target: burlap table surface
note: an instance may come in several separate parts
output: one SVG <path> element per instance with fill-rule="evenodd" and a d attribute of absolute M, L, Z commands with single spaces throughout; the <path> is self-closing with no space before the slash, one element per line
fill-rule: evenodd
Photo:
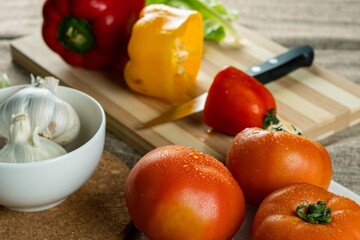
<path fill-rule="evenodd" d="M 360 0 L 266 0 L 223 0 L 223 2 L 239 11 L 239 23 L 284 46 L 291 47 L 301 44 L 310 44 L 315 50 L 315 62 L 337 73 L 354 82 L 360 84 Z M 7 73 L 15 84 L 28 82 L 29 73 L 12 61 L 9 45 L 11 40 L 36 31 L 41 24 L 41 9 L 43 0 L 2 0 L 0 11 L 0 71 Z M 354 126 L 341 131 L 321 141 L 326 147 L 332 157 L 334 169 L 333 179 L 356 193 L 360 195 L 360 124 Z M 120 139 L 108 132 L 106 136 L 106 142 L 105 149 L 117 156 L 130 167 L 142 156 Z"/>

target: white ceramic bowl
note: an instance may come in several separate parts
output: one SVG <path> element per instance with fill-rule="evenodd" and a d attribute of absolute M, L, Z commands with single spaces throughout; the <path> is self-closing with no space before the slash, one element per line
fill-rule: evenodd
<path fill-rule="evenodd" d="M 75 110 L 79 115 L 81 127 L 79 135 L 71 144 L 66 147 L 67 154 L 54 158 L 42 161 L 30 163 L 0 163 L 0 205 L 18 211 L 38 211 L 48 209 L 57 205 L 64 201 L 69 196 L 80 188 L 90 177 L 96 168 L 102 155 L 105 139 L 106 123 L 106 119 L 104 111 L 100 104 L 94 99 L 85 93 L 69 88 L 60 86 L 56 95 L 68 102 Z M 0 89 L 0 102 L 17 91 L 26 86 L 22 85 Z"/>

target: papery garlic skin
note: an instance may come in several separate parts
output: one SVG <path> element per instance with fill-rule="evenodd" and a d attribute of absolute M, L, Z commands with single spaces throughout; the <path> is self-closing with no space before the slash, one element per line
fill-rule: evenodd
<path fill-rule="evenodd" d="M 9 138 L 8 142 L 0 151 L 0 162 L 9 163 L 26 163 L 39 161 L 49 159 L 65 154 L 66 150 L 58 144 L 46 138 L 42 137 L 38 135 L 38 127 L 33 132 L 30 125 L 29 117 L 23 113 L 11 116 L 11 121 Z"/>
<path fill-rule="evenodd" d="M 59 82 L 60 81 L 52 77 L 47 77 L 43 78 L 37 77 L 36 80 L 33 76 L 31 86 L 22 89 L 17 92 L 1 103 L 0 108 L 0 135 L 8 139 L 9 137 L 9 127 L 11 123 L 11 114 L 25 113 L 29 116 L 32 129 L 39 128 L 39 135 L 54 141 L 63 146 L 68 144 L 75 139 L 79 132 L 80 128 L 80 120 L 75 110 L 66 102 L 55 95 Z"/>

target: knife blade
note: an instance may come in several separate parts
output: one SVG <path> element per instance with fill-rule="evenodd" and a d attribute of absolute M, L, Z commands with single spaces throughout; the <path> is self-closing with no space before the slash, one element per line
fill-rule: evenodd
<path fill-rule="evenodd" d="M 314 52 L 311 46 L 305 45 L 300 45 L 302 46 L 295 47 L 277 56 L 273 57 L 262 63 L 255 65 L 244 71 L 247 74 L 253 77 L 263 84 L 265 84 L 278 79 L 299 68 L 309 66 L 312 64 L 314 57 Z M 198 112 L 201 112 L 204 108 L 208 92 L 205 92 L 197 97 L 171 109 L 170 110 L 155 118 L 138 126 L 138 130 L 151 127 L 168 122 L 177 120 Z"/>

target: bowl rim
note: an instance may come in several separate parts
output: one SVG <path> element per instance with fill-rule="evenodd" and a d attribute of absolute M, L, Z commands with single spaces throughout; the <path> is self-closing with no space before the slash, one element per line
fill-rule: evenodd
<path fill-rule="evenodd" d="M 76 154 L 76 152 L 81 151 L 82 148 L 84 148 L 88 145 L 97 137 L 102 134 L 102 132 L 103 128 L 106 132 L 106 115 L 104 110 L 100 103 L 94 98 L 88 94 L 76 89 L 70 87 L 59 85 L 58 88 L 63 88 L 67 90 L 75 92 L 88 98 L 94 103 L 95 103 L 95 106 L 99 109 L 101 117 L 101 122 L 99 127 L 93 136 L 83 144 L 80 146 L 62 155 L 52 158 L 44 160 L 32 162 L 24 163 L 12 163 L 0 162 L 0 167 L 14 168 L 31 167 L 35 166 L 40 165 L 48 164 L 52 162 L 62 161 L 65 156 L 68 156 L 72 154 Z M 24 84 L 20 85 L 15 85 L 4 88 L 3 89 L 15 88 L 19 88 L 20 89 L 23 87 L 30 86 L 30 84 Z"/>

